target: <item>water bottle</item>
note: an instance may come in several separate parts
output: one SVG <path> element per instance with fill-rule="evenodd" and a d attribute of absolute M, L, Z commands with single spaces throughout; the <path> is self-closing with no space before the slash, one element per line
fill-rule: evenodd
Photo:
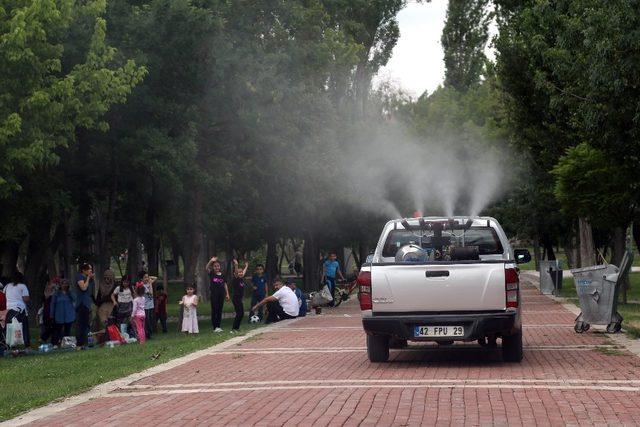
<path fill-rule="evenodd" d="M 88 334 L 87 343 L 89 347 L 93 347 L 95 343 L 95 340 L 92 332 Z"/>

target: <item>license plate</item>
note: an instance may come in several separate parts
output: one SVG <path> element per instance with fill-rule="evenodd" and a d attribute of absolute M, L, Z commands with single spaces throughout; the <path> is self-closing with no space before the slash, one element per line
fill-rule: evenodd
<path fill-rule="evenodd" d="M 414 337 L 459 337 L 464 336 L 464 326 L 453 326 L 449 325 L 447 326 L 415 326 L 414 331 Z"/>

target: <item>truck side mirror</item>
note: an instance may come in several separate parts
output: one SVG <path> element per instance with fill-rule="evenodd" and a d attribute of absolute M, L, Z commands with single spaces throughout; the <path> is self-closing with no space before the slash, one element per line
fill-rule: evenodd
<path fill-rule="evenodd" d="M 517 264 L 522 264 L 527 263 L 531 261 L 531 255 L 528 249 L 515 249 L 514 252 L 515 260 Z"/>

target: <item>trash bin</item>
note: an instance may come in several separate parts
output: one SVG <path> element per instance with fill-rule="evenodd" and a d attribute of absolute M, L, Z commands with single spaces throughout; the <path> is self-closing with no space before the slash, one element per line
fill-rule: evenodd
<path fill-rule="evenodd" d="M 561 289 L 562 275 L 562 271 L 559 266 L 559 262 L 556 260 L 551 261 L 539 261 L 540 283 L 540 292 L 545 295 L 555 294 L 557 289 Z"/>
<path fill-rule="evenodd" d="M 617 311 L 617 304 L 618 294 L 624 279 L 630 269 L 633 259 L 633 252 L 626 251 L 620 266 L 610 265 L 599 265 L 571 270 L 573 276 L 581 310 L 580 315 L 576 318 L 574 330 L 579 333 L 587 331 L 591 324 L 606 325 L 608 334 L 620 331 L 623 318 Z"/>

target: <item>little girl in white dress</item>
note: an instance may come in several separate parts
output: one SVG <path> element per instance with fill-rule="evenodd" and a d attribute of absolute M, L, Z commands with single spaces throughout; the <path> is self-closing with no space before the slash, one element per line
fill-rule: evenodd
<path fill-rule="evenodd" d="M 199 333 L 197 314 L 196 308 L 198 304 L 198 296 L 194 294 L 195 290 L 193 286 L 189 286 L 185 289 L 187 294 L 183 296 L 179 304 L 183 306 L 183 313 L 182 332 L 190 333 Z"/>

